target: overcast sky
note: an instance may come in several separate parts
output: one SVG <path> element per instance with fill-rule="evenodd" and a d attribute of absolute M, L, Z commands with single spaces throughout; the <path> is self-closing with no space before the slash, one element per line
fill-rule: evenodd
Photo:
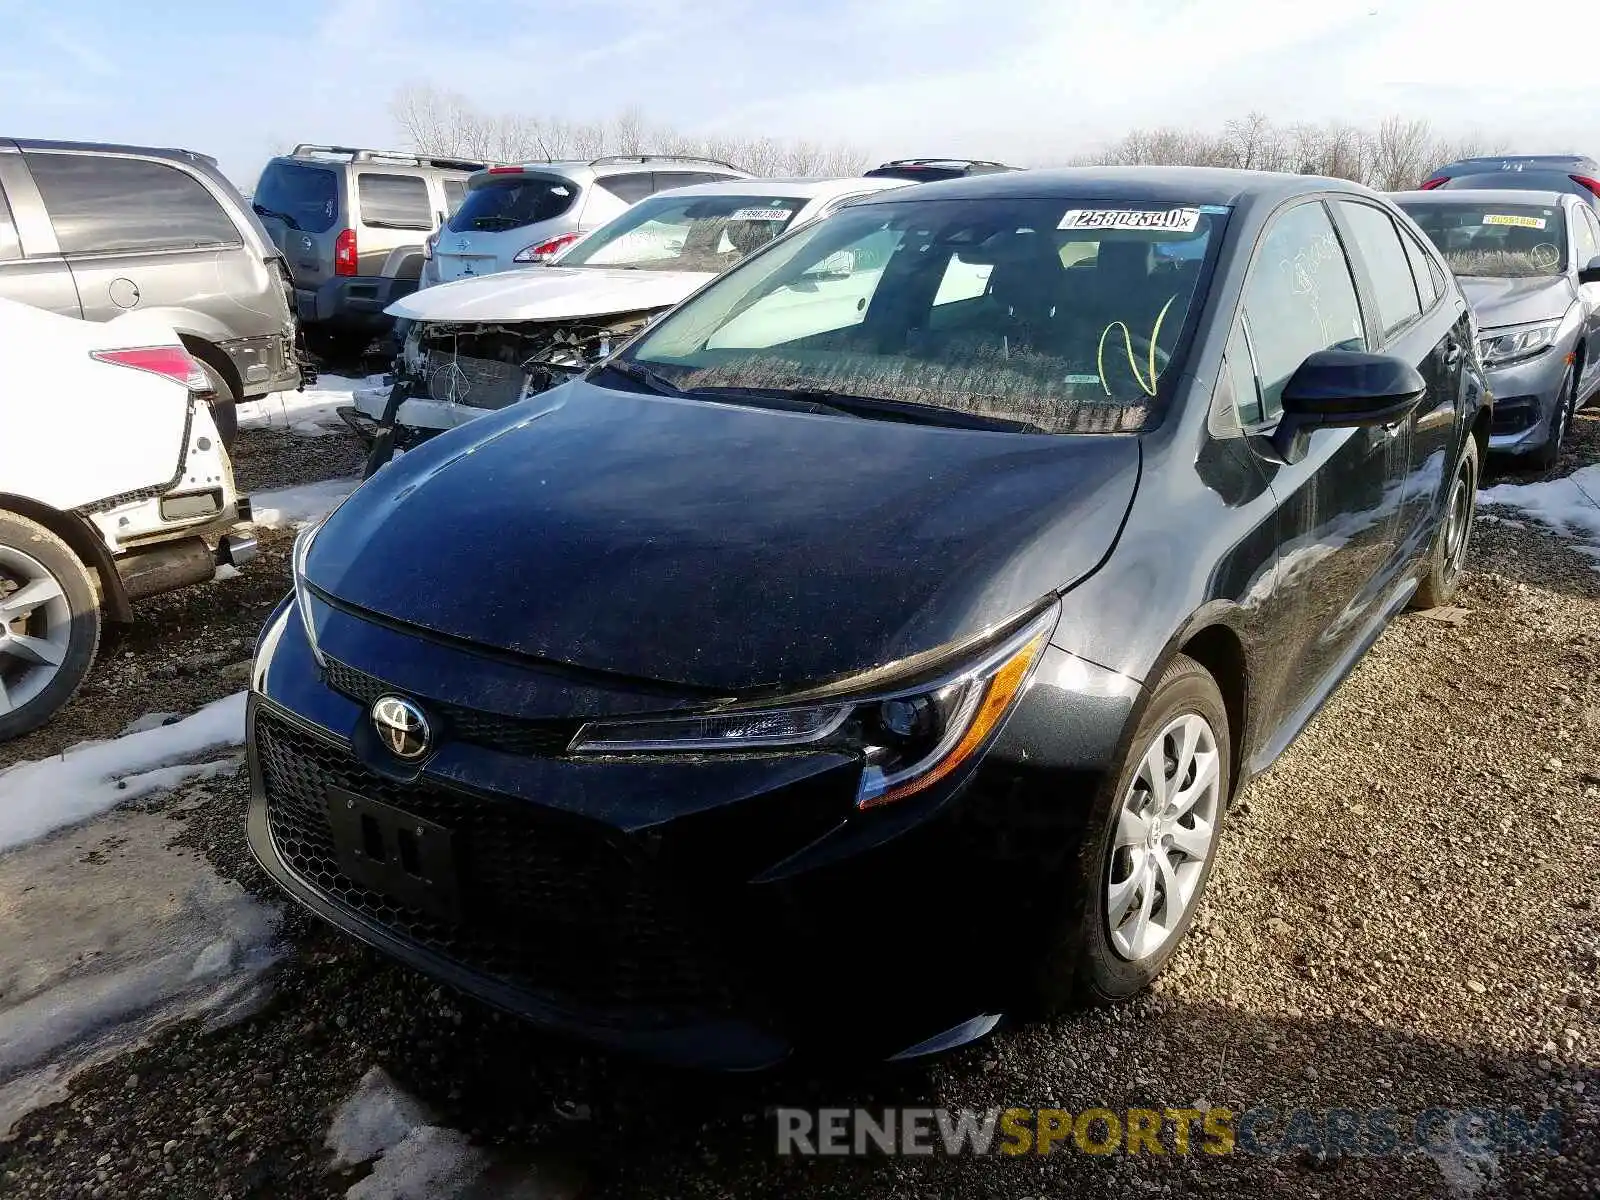
<path fill-rule="evenodd" d="M 1523 6 L 1479 0 L 938 0 L 510 0 L 468 5 L 435 0 L 183 0 L 0 0 L 0 134 L 179 145 L 215 154 L 231 177 L 248 189 L 273 146 L 302 140 L 392 146 L 401 141 L 386 108 L 397 87 L 410 82 L 461 92 L 483 109 L 596 119 L 635 104 L 654 120 L 691 130 L 768 134 L 850 142 L 874 157 L 948 153 L 1041 165 L 1092 148 L 1137 125 L 1217 126 L 1256 108 L 1278 119 L 1376 121 L 1390 112 L 1426 117 L 1447 133 L 1482 131 L 1525 151 L 1600 152 L 1600 5 L 1590 0 L 1549 0 Z"/>

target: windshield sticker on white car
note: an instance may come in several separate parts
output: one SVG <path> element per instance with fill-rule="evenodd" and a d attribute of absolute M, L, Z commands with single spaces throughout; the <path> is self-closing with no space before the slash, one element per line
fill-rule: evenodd
<path fill-rule="evenodd" d="M 1178 208 L 1164 211 L 1118 210 L 1108 209 L 1070 210 L 1065 213 L 1057 227 L 1062 230 L 1093 229 L 1152 231 L 1193 233 L 1198 227 L 1200 216 L 1199 208 Z"/>
<path fill-rule="evenodd" d="M 787 221 L 791 215 L 789 210 L 778 208 L 752 208 L 739 209 L 733 212 L 728 219 L 732 221 Z"/>
<path fill-rule="evenodd" d="M 1485 214 L 1482 219 L 1482 225 L 1509 226 L 1542 230 L 1546 228 L 1547 223 L 1545 218 L 1508 214 Z"/>

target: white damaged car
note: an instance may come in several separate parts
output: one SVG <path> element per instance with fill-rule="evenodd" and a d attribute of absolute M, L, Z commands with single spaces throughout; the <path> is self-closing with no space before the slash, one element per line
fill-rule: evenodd
<path fill-rule="evenodd" d="M 131 621 L 133 601 L 214 577 L 218 564 L 240 565 L 255 555 L 255 541 L 230 530 L 249 517 L 249 503 L 236 492 L 232 467 L 211 418 L 209 377 L 168 326 L 139 312 L 95 324 L 0 298 L 0 430 L 0 583 L 0 743 L 38 727 L 68 703 L 94 664 L 104 620 Z"/>
<path fill-rule="evenodd" d="M 356 405 L 343 411 L 347 421 L 375 441 L 368 473 L 388 459 L 396 443 L 402 447 L 556 386 L 601 360 L 650 321 L 737 262 L 789 230 L 830 214 L 848 202 L 910 182 L 902 179 L 853 177 L 833 179 L 745 179 L 679 188 L 642 200 L 565 251 L 553 264 L 459 280 L 420 290 L 386 309 L 405 329 L 392 389 L 358 395 Z"/>

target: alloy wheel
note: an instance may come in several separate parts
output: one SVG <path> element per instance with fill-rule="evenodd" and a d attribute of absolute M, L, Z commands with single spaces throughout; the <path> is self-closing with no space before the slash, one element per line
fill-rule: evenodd
<path fill-rule="evenodd" d="M 0 545 L 0 717 L 15 711 L 36 698 L 55 679 L 67 654 L 72 632 L 71 606 L 62 583 L 39 561 L 15 547 Z"/>
<path fill-rule="evenodd" d="M 1157 953 L 1176 935 L 1197 896 L 1214 843 L 1220 804 L 1220 758 L 1215 733 L 1206 719 L 1192 712 L 1176 716 L 1149 742 L 1120 807 L 1107 882 L 1106 916 L 1111 945 L 1124 960 L 1139 961 Z"/>
<path fill-rule="evenodd" d="M 1445 570 L 1448 578 L 1453 578 L 1463 567 L 1469 545 L 1475 514 L 1475 480 L 1471 462 L 1463 462 L 1453 486 L 1445 525 Z"/>

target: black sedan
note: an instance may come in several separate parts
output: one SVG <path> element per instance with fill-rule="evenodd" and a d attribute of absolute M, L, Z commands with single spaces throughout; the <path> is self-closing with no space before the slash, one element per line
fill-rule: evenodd
<path fill-rule="evenodd" d="M 727 1068 L 759 1068 L 806 1046 L 884 1057 L 921 1056 L 983 1035 L 1003 1017 L 1132 996 L 1163 968 L 1191 922 L 1237 789 L 1278 757 L 1397 612 L 1451 598 L 1467 551 L 1490 414 L 1465 302 L 1433 246 L 1388 200 L 1340 180 L 1180 169 L 998 173 L 886 193 L 784 237 L 704 288 L 582 379 L 440 437 L 385 468 L 295 546 L 295 590 L 263 631 L 250 694 L 251 846 L 286 892 L 359 939 L 548 1027 L 660 1058 Z"/>

